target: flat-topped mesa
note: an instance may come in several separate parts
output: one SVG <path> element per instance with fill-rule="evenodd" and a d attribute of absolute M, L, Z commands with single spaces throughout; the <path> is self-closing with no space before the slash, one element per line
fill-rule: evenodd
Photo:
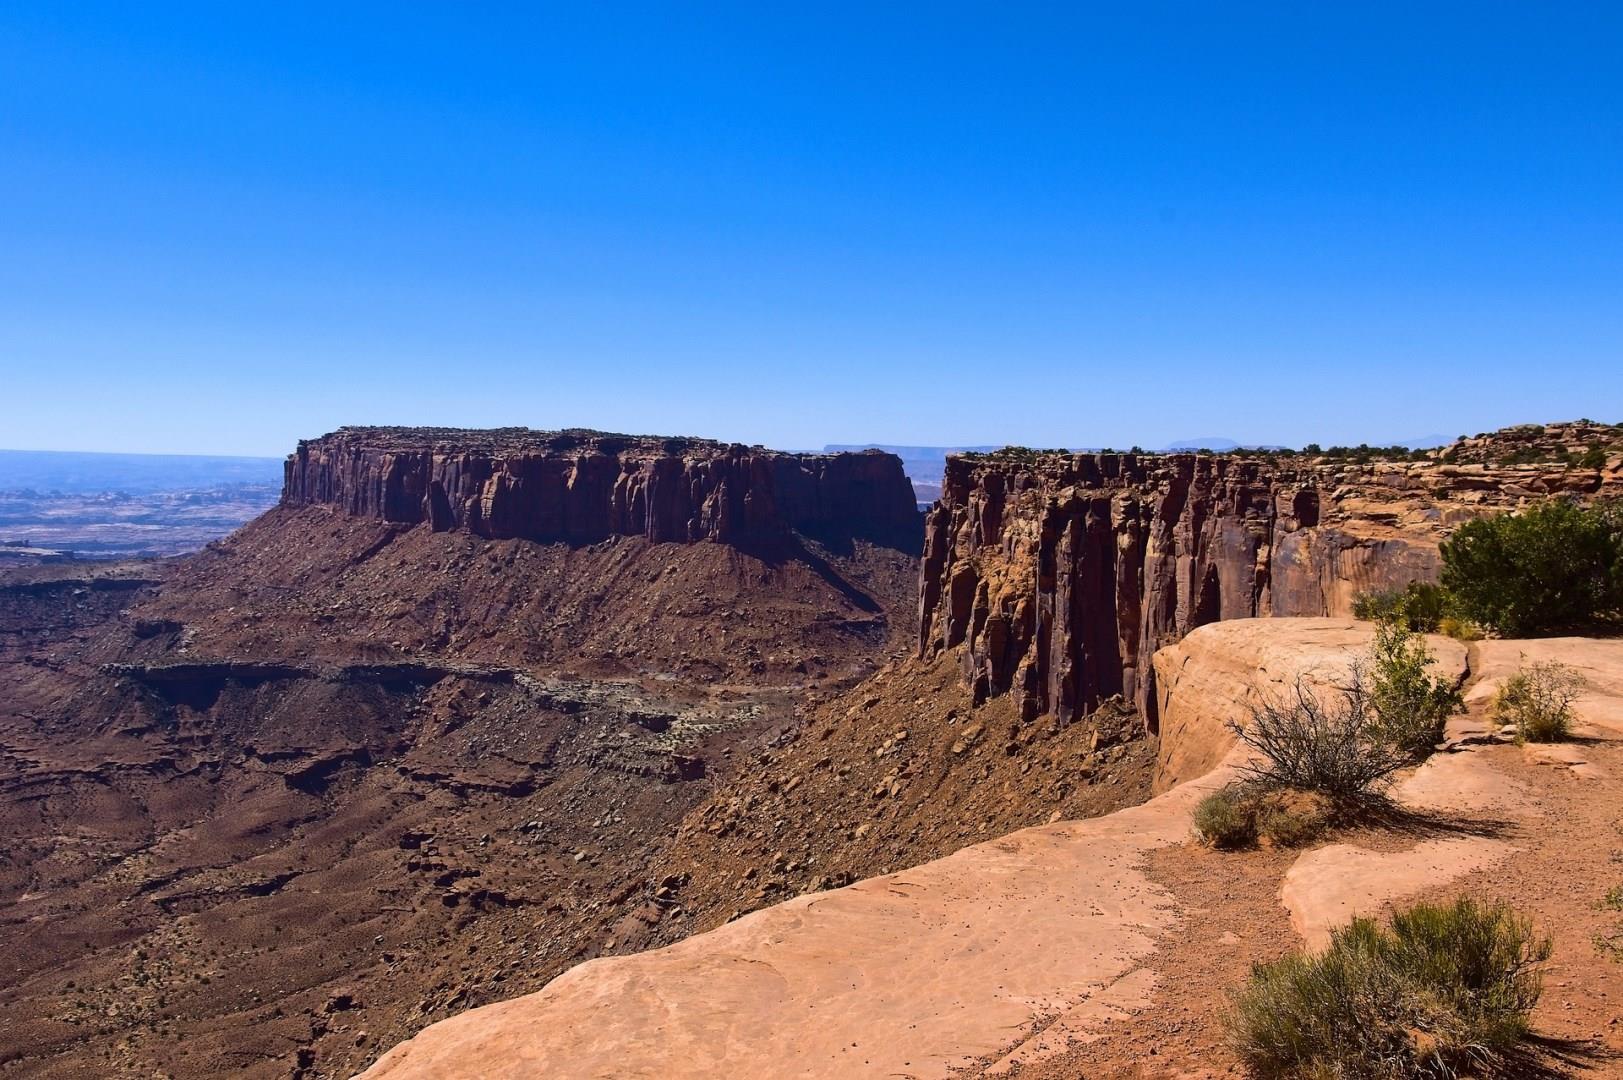
<path fill-rule="evenodd" d="M 1152 654 L 1200 625 L 1220 620 L 1262 616 L 1346 616 L 1357 593 L 1435 579 L 1440 571 L 1439 542 L 1460 521 L 1557 494 L 1586 498 L 1623 491 L 1617 459 L 1598 469 L 1551 463 L 1457 465 L 1433 459 L 1359 462 L 1281 455 L 1056 453 L 1010 450 L 948 458 L 941 500 L 927 513 L 921 577 L 918 648 L 923 657 L 961 646 L 964 676 L 980 698 L 1014 691 L 1027 718 L 1048 712 L 1068 723 L 1117 693 L 1132 701 L 1156 730 Z"/>
<path fill-rule="evenodd" d="M 358 516 L 409 524 L 428 522 L 435 531 L 463 529 L 485 537 L 590 543 L 616 535 L 641 536 L 655 542 L 758 543 L 784 538 L 792 531 L 820 537 L 860 537 L 892 544 L 916 544 L 919 516 L 899 459 L 887 453 L 794 454 L 701 439 L 634 436 L 579 430 L 550 432 L 519 428 L 468 430 L 437 428 L 347 427 L 317 439 L 303 440 L 285 464 L 284 506 L 331 505 Z"/>

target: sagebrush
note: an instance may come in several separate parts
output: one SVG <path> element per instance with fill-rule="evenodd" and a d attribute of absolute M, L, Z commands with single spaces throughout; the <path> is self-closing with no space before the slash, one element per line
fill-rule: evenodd
<path fill-rule="evenodd" d="M 1573 719 L 1572 703 L 1584 686 L 1584 681 L 1574 668 L 1556 661 L 1545 661 L 1527 666 L 1508 678 L 1496 693 L 1492 707 L 1495 718 L 1501 723 L 1515 725 L 1517 742 L 1558 742 L 1570 738 Z"/>
<path fill-rule="evenodd" d="M 1250 846 L 1256 842 L 1258 836 L 1256 807 L 1250 795 L 1242 785 L 1230 785 L 1207 796 L 1196 805 L 1192 818 L 1196 834 L 1202 842 L 1219 849 L 1232 850 Z"/>
<path fill-rule="evenodd" d="M 1528 1034 L 1528 1016 L 1542 992 L 1538 966 L 1551 955 L 1550 941 L 1536 937 L 1530 922 L 1506 905 L 1463 898 L 1450 905 L 1418 905 L 1395 915 L 1390 930 L 1365 917 L 1334 933 L 1329 948 L 1319 954 L 1296 952 L 1272 963 L 1257 965 L 1246 985 L 1233 994 L 1227 1020 L 1232 1046 L 1253 1075 L 1267 1080 L 1316 1076 L 1341 1080 L 1407 1080 L 1411 1078 L 1448 1078 L 1488 1070 L 1500 1063 Z"/>
<path fill-rule="evenodd" d="M 1276 847 L 1298 847 L 1315 840 L 1336 819 L 1336 807 L 1327 797 L 1317 793 L 1267 787 L 1254 783 L 1233 783 L 1206 797 L 1196 807 L 1192 816 L 1196 835 L 1203 843 L 1221 850 L 1234 850 L 1251 847 L 1261 839 Z"/>
<path fill-rule="evenodd" d="M 1449 595 L 1439 585 L 1427 582 L 1415 581 L 1400 589 L 1359 593 L 1354 597 L 1352 608 L 1355 618 L 1381 622 L 1397 620 L 1412 630 L 1422 632 L 1437 632 L 1443 619 L 1452 612 Z"/>

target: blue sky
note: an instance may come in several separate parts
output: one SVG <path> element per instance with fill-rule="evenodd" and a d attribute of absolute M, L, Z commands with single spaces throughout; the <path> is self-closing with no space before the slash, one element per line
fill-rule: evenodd
<path fill-rule="evenodd" d="M 0 7 L 0 447 L 269 454 L 343 423 L 519 424 L 698 434 L 797 448 L 840 442 L 1156 445 L 1192 435 L 1279 443 L 1371 441 L 1581 416 L 1623 421 L 1623 8 L 1600 4 L 1083 5 L 237 5 L 12 3 Z"/>

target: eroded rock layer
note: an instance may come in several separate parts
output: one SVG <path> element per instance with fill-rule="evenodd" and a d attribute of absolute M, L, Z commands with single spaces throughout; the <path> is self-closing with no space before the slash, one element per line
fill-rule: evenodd
<path fill-rule="evenodd" d="M 401 523 L 429 522 L 436 531 L 463 529 L 484 537 L 591 543 L 612 536 L 641 536 L 656 542 L 713 540 L 738 544 L 779 538 L 790 531 L 890 539 L 916 537 L 918 516 L 911 488 L 897 457 L 878 451 L 829 455 L 795 454 L 697 439 L 623 436 L 589 431 L 542 432 L 521 428 L 474 431 L 450 429 L 344 428 L 318 439 L 302 441 L 285 466 L 284 505 L 328 504 L 360 516 Z"/>
<path fill-rule="evenodd" d="M 928 657 L 962 645 L 963 674 L 979 699 L 1013 691 L 1026 717 L 1049 713 L 1069 722 L 1117 693 L 1134 702 L 1155 728 L 1153 652 L 1206 623 L 1247 616 L 1347 616 L 1357 593 L 1435 579 L 1440 570 L 1439 542 L 1463 520 L 1562 493 L 1583 498 L 1623 491 L 1623 474 L 1615 457 L 1598 468 L 1576 468 L 1566 462 L 1457 464 L 1446 459 L 1361 462 L 1285 456 L 1006 453 L 950 458 L 940 500 L 927 516 L 920 591 L 919 652 Z"/>

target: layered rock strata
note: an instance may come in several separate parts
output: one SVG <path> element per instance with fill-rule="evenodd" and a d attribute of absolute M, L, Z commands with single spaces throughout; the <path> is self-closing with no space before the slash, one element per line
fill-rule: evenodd
<path fill-rule="evenodd" d="M 408 524 L 427 523 L 437 531 L 463 529 L 484 537 L 589 543 L 617 535 L 644 537 L 655 542 L 717 541 L 738 544 L 778 539 L 792 532 L 906 542 L 917 538 L 918 512 L 899 458 L 887 453 L 795 454 L 697 439 L 624 436 L 588 431 L 544 432 L 521 428 L 483 430 L 348 427 L 301 444 L 286 461 L 283 506 L 331 505 L 358 516 Z"/>
<path fill-rule="evenodd" d="M 1345 616 L 1360 591 L 1395 588 L 1439 575 L 1439 543 L 1458 522 L 1557 494 L 1586 498 L 1623 492 L 1623 473 L 1614 459 L 1598 470 L 1551 464 L 1457 464 L 1439 460 L 1358 463 L 1288 456 L 1005 453 L 950 458 L 940 499 L 926 517 L 917 648 L 924 657 L 962 646 L 963 673 L 979 699 L 1007 692 L 1019 695 L 1023 716 L 1051 713 L 1062 722 L 1074 721 L 1117 693 L 1132 701 L 1156 729 L 1153 653 L 1207 622 L 1258 616 Z"/>

